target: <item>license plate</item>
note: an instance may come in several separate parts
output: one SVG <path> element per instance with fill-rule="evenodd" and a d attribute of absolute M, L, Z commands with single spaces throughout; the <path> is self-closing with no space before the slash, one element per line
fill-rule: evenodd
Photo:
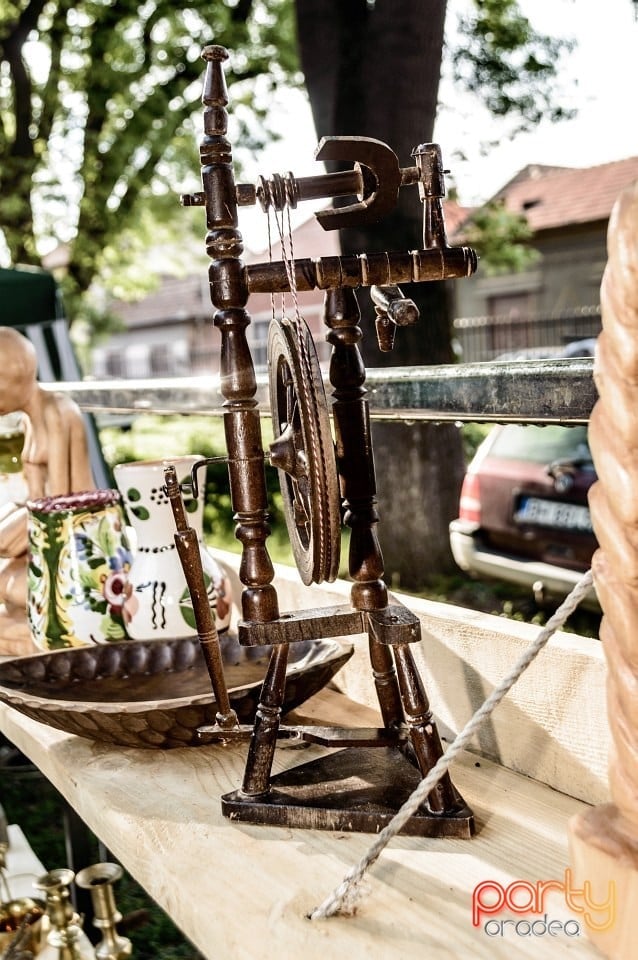
<path fill-rule="evenodd" d="M 588 533 L 593 531 L 589 507 L 582 505 L 570 504 L 532 497 L 521 500 L 513 518 L 517 523 L 541 525 L 553 528 L 566 529 Z"/>

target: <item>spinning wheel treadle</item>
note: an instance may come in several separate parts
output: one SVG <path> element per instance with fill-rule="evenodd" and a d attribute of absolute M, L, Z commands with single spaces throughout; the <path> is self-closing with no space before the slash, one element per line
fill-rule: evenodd
<path fill-rule="evenodd" d="M 278 468 L 285 516 L 293 553 L 300 576 L 305 584 L 333 581 L 338 574 L 341 522 L 337 467 L 325 393 L 315 348 L 310 332 L 303 320 L 282 318 L 271 321 L 268 344 L 268 362 L 270 373 L 270 398 L 275 439 L 271 447 L 271 463 Z"/>

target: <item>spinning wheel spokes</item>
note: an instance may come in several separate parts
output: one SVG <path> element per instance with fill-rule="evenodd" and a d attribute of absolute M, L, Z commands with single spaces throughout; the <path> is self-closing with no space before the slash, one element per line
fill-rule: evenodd
<path fill-rule="evenodd" d="M 322 378 L 312 337 L 300 318 L 293 324 L 284 318 L 272 322 L 269 335 L 268 356 L 270 375 L 270 397 L 275 439 L 271 447 L 271 462 L 278 468 L 286 522 L 297 567 L 304 583 L 331 581 L 337 577 L 339 560 L 341 519 L 336 461 Z"/>

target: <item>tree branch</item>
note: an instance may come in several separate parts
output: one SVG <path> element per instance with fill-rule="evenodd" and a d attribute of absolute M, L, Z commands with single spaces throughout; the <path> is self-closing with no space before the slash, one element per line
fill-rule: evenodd
<path fill-rule="evenodd" d="M 46 83 L 42 92 L 42 107 L 39 125 L 38 136 L 42 143 L 47 144 L 60 103 L 61 58 L 64 41 L 67 32 L 66 19 L 69 9 L 74 6 L 73 0 L 66 0 L 60 3 L 55 15 L 49 32 L 50 40 L 51 63 Z"/>
<path fill-rule="evenodd" d="M 252 11 L 253 5 L 253 0 L 238 0 L 238 1 L 232 10 L 231 19 L 233 23 L 246 23 Z"/>

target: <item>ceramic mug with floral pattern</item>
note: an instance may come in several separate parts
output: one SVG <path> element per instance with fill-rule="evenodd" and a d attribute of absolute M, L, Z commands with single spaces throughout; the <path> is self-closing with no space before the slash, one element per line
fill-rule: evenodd
<path fill-rule="evenodd" d="M 115 490 L 96 490 L 28 501 L 29 556 L 28 561 L 28 617 L 34 641 L 41 649 L 46 650 L 125 640 L 129 638 L 126 623 L 130 618 L 135 601 L 127 578 L 132 559 L 119 492 Z"/>

